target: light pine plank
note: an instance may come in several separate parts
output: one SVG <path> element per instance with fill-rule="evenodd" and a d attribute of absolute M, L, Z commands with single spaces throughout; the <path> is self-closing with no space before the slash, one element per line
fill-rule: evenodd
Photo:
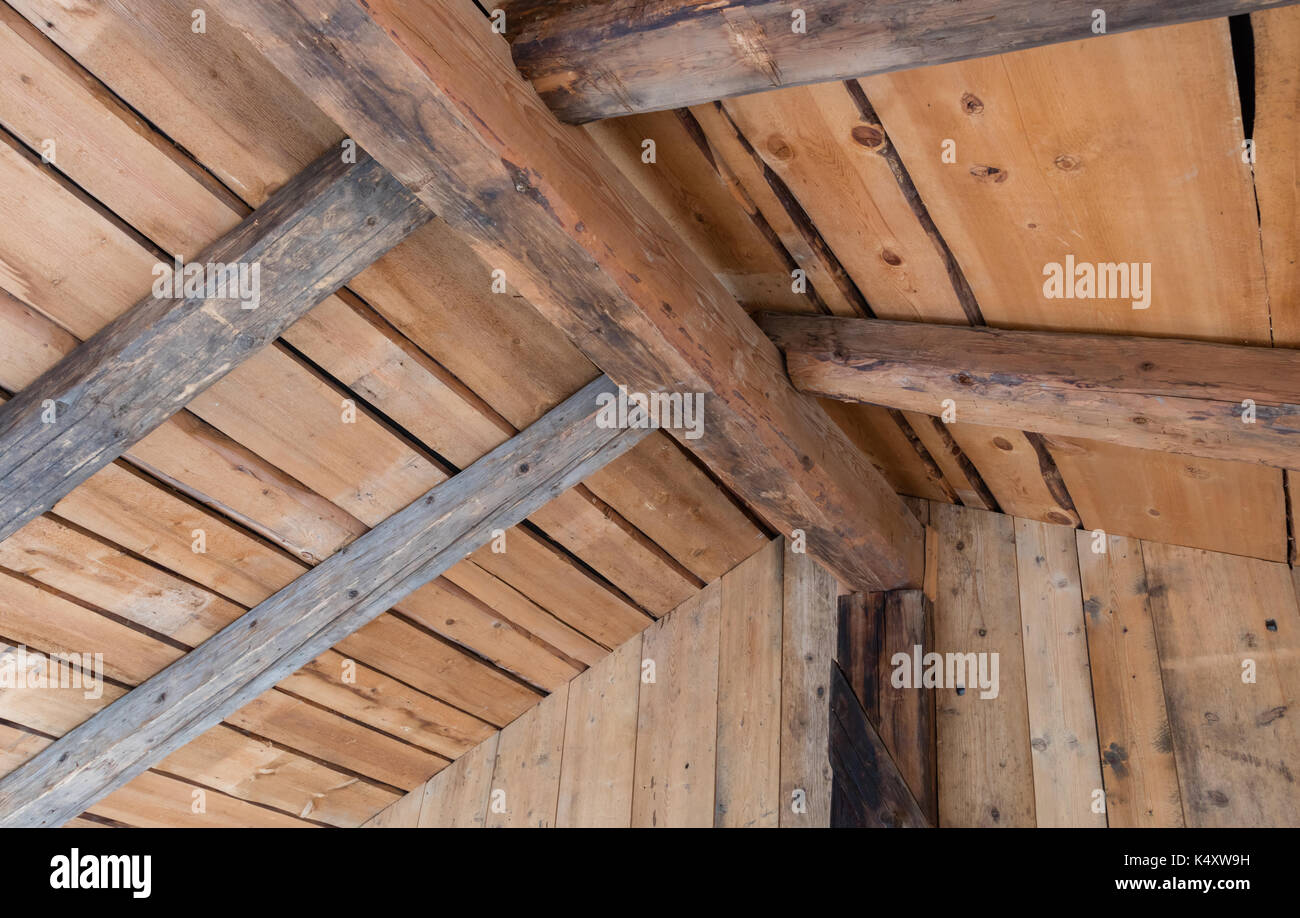
<path fill-rule="evenodd" d="M 1148 597 L 1146 573 L 1140 541 L 1114 536 L 1104 536 L 1104 552 L 1094 551 L 1094 534 L 1080 530 L 1076 535 L 1099 746 L 1106 797 L 1107 822 L 1110 827 L 1181 827 L 1184 823 L 1180 791 L 1161 674 L 1159 650 Z"/>
<path fill-rule="evenodd" d="M 641 664 L 642 636 L 638 634 L 570 683 L 556 821 L 559 827 L 629 827 L 632 805 Z"/>
<path fill-rule="evenodd" d="M 1300 186 L 1296 171 L 1296 152 L 1300 144 L 1300 78 L 1297 74 L 1296 56 L 1300 41 L 1300 8 L 1291 7 L 1252 13 L 1250 19 L 1254 34 L 1255 70 L 1255 114 L 1254 133 L 1256 160 L 1253 168 L 1260 223 L 1260 233 L 1275 345 L 1300 347 L 1300 237 Z"/>
<path fill-rule="evenodd" d="M 779 823 L 780 783 L 782 634 L 783 595 L 782 580 L 784 540 L 777 538 L 722 578 L 718 667 L 718 722 L 714 826 L 723 827 L 776 827 Z"/>
<path fill-rule="evenodd" d="M 718 676 L 720 584 L 716 581 L 644 632 L 642 652 L 643 680 L 646 666 L 653 665 L 654 680 L 642 682 L 639 692 L 638 723 L 631 825 L 635 827 L 712 827 L 714 820 L 716 745 L 718 725 Z"/>
<path fill-rule="evenodd" d="M 1281 470 L 1260 465 L 1163 453 L 1096 441 L 1052 436 L 1046 441 L 1080 514 L 1083 527 L 1145 540 L 1283 561 L 1287 554 L 1285 506 Z"/>
<path fill-rule="evenodd" d="M 487 822 L 488 827 L 545 828 L 555 826 L 569 690 L 566 683 L 501 731 L 491 785 Z"/>
<path fill-rule="evenodd" d="M 832 776 L 829 752 L 830 692 L 829 685 L 836 644 L 837 583 L 834 577 L 805 553 L 794 552 L 792 542 L 785 541 L 783 564 L 781 756 L 780 827 L 827 827 L 830 823 Z"/>
<path fill-rule="evenodd" d="M 489 804 L 491 782 L 500 735 L 498 731 L 427 782 L 418 820 L 418 828 L 484 828 Z"/>
<path fill-rule="evenodd" d="M 1034 788 L 1017 579 L 1014 523 L 1011 517 L 933 502 L 930 522 L 937 532 L 935 604 L 935 652 L 940 653 L 999 653 L 999 690 L 996 698 L 982 699 L 978 690 L 967 687 L 961 696 L 950 685 L 936 691 L 936 715 L 939 816 L 941 826 L 1035 826 Z"/>
<path fill-rule="evenodd" d="M 1295 764 L 1300 757 L 1300 726 L 1291 714 L 1300 700 L 1300 618 L 1290 569 L 1283 564 L 1148 542 L 1143 549 L 1186 822 L 1190 826 L 1300 826 L 1300 786 L 1294 778 Z M 1243 681 L 1247 661 L 1254 661 L 1254 682 Z"/>
<path fill-rule="evenodd" d="M 1102 786 L 1078 560 L 1073 529 L 1020 519 L 1015 521 L 1020 613 L 1033 766 L 1036 822 L 1039 827 L 1106 827 L 1106 817 L 1100 797 Z"/>

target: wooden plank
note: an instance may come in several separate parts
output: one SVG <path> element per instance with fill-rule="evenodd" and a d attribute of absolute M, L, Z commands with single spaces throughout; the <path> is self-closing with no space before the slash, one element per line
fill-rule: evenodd
<path fill-rule="evenodd" d="M 1139 448 L 1286 467 L 1296 459 L 1300 426 L 1300 353 L 1289 349 L 1249 348 L 1201 342 L 964 327 L 772 313 L 764 316 L 761 324 L 783 350 L 793 384 L 810 394 L 939 415 L 951 400 L 961 423 L 1026 429 L 1047 434 L 1080 437 Z M 1252 422 L 1243 406 L 1249 400 L 1255 404 Z"/>
<path fill-rule="evenodd" d="M 417 828 L 425 791 L 424 785 L 410 792 L 374 816 L 361 826 L 363 828 Z"/>
<path fill-rule="evenodd" d="M 514 524 L 548 499 L 581 480 L 587 469 L 618 453 L 645 432 L 637 429 L 609 430 L 594 423 L 597 394 L 614 389 L 602 378 L 529 429 L 459 474 L 450 486 L 437 488 L 230 625 L 183 659 L 68 735 L 0 784 L 0 808 L 5 822 L 59 824 L 84 809 L 86 804 L 129 778 L 254 697 L 382 612 L 390 603 L 433 578 L 489 539 L 492 527 Z M 163 711 L 156 703 L 160 695 L 173 699 Z"/>
<path fill-rule="evenodd" d="M 1111 535 L 1098 542 L 1090 532 L 1080 531 L 1076 535 L 1083 595 L 1090 670 L 1105 793 L 1107 824 L 1112 827 L 1181 827 L 1184 823 L 1178 779 L 1161 675 L 1159 650 L 1148 595 L 1148 582 L 1139 541 Z"/>
<path fill-rule="evenodd" d="M 236 225 L 249 209 L 176 151 L 173 143 L 129 112 L 21 18 L 10 12 L 0 23 L 0 50 L 24 61 L 24 78 L 61 114 L 55 135 L 60 149 L 77 151 L 57 161 L 65 174 L 162 247 L 188 256 Z M 258 59 L 241 37 L 220 22 L 200 37 L 169 13 L 129 2 L 94 11 L 94 29 L 102 35 L 128 20 L 119 48 L 137 48 L 140 29 L 168 48 L 164 56 L 207 60 L 226 80 L 199 85 L 178 72 L 159 73 L 157 54 L 146 61 L 100 55 L 94 46 L 74 49 L 104 79 L 171 130 L 214 172 L 231 163 L 252 204 L 261 203 L 269 189 L 226 144 L 231 133 L 241 134 L 248 119 L 243 100 L 254 93 L 264 108 L 278 110 L 284 130 L 300 138 L 311 156 L 337 130 L 318 114 L 326 129 L 315 133 L 307 101 L 249 62 Z M 354 296 L 330 297 L 284 335 L 322 369 L 427 442 L 439 454 L 463 466 L 516 431 Z M 165 425 L 127 454 L 133 463 L 314 562 L 365 529 L 356 519 L 218 432 L 195 422 L 182 437 Z M 315 447 L 297 468 L 316 472 L 308 483 L 359 504 L 353 492 L 322 483 L 321 468 L 348 458 L 348 443 L 361 442 L 371 450 L 354 463 L 399 454 L 395 479 L 415 478 L 430 469 L 422 456 L 393 448 L 388 431 L 375 431 L 368 416 L 345 428 L 337 423 L 339 392 L 303 374 L 303 368 L 277 363 L 286 388 L 263 385 L 254 395 L 220 384 L 227 411 L 213 411 L 212 419 L 231 424 L 230 404 L 252 404 L 253 444 L 278 461 L 296 459 L 292 445 Z M 538 523 L 637 599 L 662 613 L 694 589 L 689 573 L 674 569 L 671 559 L 596 498 L 565 495 L 543 511 Z M 94 263 L 78 261 L 79 271 L 96 284 L 119 277 L 125 297 L 135 275 L 153 262 L 150 254 L 35 168 L 26 166 L 41 206 L 12 224 L 40 223 L 56 239 L 67 221 L 96 237 L 96 224 L 123 247 L 96 246 Z M 66 307 L 57 287 L 80 289 L 81 278 L 67 277 L 37 304 L 86 336 L 133 299 L 104 304 L 90 323 L 75 304 Z M 29 149 L 37 149 L 53 127 L 15 99 L 5 99 L 2 115 Z M 88 20 L 63 21 L 64 10 L 46 7 L 33 20 L 62 44 L 76 43 Z M 334 420 L 323 428 L 306 422 L 304 383 L 320 394 Z M 282 181 L 300 170 L 301 149 L 285 161 L 281 144 L 261 143 L 270 170 L 283 166 Z M 239 121 L 215 137 L 208 119 L 174 116 L 199 100 L 209 116 Z M 601 613 L 620 601 L 604 588 L 568 597 L 571 605 L 594 598 Z M 152 170 L 121 168 L 95 152 L 115 148 L 122 162 L 153 164 Z M 32 275 L 65 273 L 57 262 L 28 262 Z M 572 388 L 559 392 L 548 408 L 595 375 L 580 372 Z M 447 241 L 441 237 L 415 259 L 424 275 L 432 246 Z M 562 577 L 555 558 L 542 557 L 551 577 Z M 148 207 L 162 197 L 171 220 Z M 466 303 L 458 299 L 454 312 L 463 323 Z M 388 506 L 394 513 L 404 502 L 401 492 Z M 371 491 L 381 505 L 390 488 Z M 408 495 L 433 485 L 427 476 Z M 512 334 L 499 326 L 491 335 Z M 425 277 L 434 289 L 440 277 Z M 334 437 L 317 437 L 327 427 Z"/>
<path fill-rule="evenodd" d="M 633 827 L 711 827 L 714 823 L 718 712 L 720 584 L 715 582 L 643 633 L 642 666 L 653 665 L 654 678 L 644 680 L 639 690 L 637 735 L 631 823 Z"/>
<path fill-rule="evenodd" d="M 1088 440 L 1054 437 L 1046 441 L 1079 512 L 1083 526 L 1132 537 L 1281 561 L 1286 559 L 1287 543 L 1286 516 L 1282 470 L 1261 466 L 1159 453 Z"/>
<path fill-rule="evenodd" d="M 471 750 L 426 784 L 418 821 L 418 828 L 480 828 L 485 826 L 489 804 L 492 776 L 501 734 L 497 732 Z"/>
<path fill-rule="evenodd" d="M 567 683 L 501 731 L 492 778 L 491 795 L 486 823 L 488 827 L 546 828 L 555 826 L 569 691 Z"/>
<path fill-rule="evenodd" d="M 1274 343 L 1279 346 L 1300 347 L 1300 261 L 1295 254 L 1300 250 L 1297 228 L 1300 224 L 1300 204 L 1294 152 L 1300 144 L 1300 79 L 1296 76 L 1295 57 L 1300 41 L 1300 9 L 1295 7 L 1252 13 L 1250 19 L 1254 43 L 1254 137 L 1255 145 L 1254 180 Z"/>
<path fill-rule="evenodd" d="M 1026 691 L 1032 752 L 1036 824 L 1040 827 L 1107 827 L 1105 808 L 1099 797 L 1103 792 L 1092 688 L 1089 677 L 1089 657 L 1074 529 L 1021 519 L 1014 521 Z"/>
<path fill-rule="evenodd" d="M 931 505 L 932 523 L 937 532 L 935 603 L 935 653 L 998 653 L 999 679 L 997 698 L 981 698 L 977 688 L 964 686 L 961 695 L 949 684 L 936 691 L 936 716 L 939 817 L 941 826 L 1030 827 L 1035 825 L 1033 771 L 1018 596 L 1014 524 L 1009 516 L 936 503 Z"/>
<path fill-rule="evenodd" d="M 832 773 L 829 758 L 829 683 L 836 645 L 837 584 L 834 577 L 805 553 L 794 551 L 791 541 L 784 542 L 783 577 L 781 728 L 781 760 L 780 827 L 827 827 L 830 823 Z"/>
<path fill-rule="evenodd" d="M 835 827 L 920 828 L 930 825 L 839 667 L 833 663 L 829 686 L 830 708 L 829 748 L 834 777 L 833 796 L 854 798 L 851 805 L 836 799 L 830 824 Z M 845 820 L 840 815 L 848 804 L 861 815 L 857 819 Z"/>
<path fill-rule="evenodd" d="M 866 121 L 857 100 L 842 82 L 758 94 L 725 102 L 723 108 L 765 163 L 789 187 L 868 304 L 872 315 L 890 319 L 966 322 L 966 316 L 952 284 L 940 250 L 916 216 L 883 152 L 888 142 L 880 125 Z"/>
<path fill-rule="evenodd" d="M 871 77 L 862 82 L 939 229 L 961 265 L 990 326 L 1171 337 L 1268 345 L 1269 317 L 1249 168 L 1242 160 L 1240 109 L 1227 21 L 1216 20 L 1074 42 L 1013 55 Z M 1045 265 L 1064 264 L 1068 254 L 1077 264 L 1150 263 L 1150 308 L 1133 309 L 1134 296 L 1085 299 L 1048 298 L 1044 295 Z M 943 162 L 938 152 L 946 140 L 955 144 L 956 163 Z M 1159 214 L 1165 230 L 1151 234 L 1151 213 Z"/>
<path fill-rule="evenodd" d="M 885 606 L 888 593 L 853 593 L 839 597 L 838 604 L 836 662 L 872 725 L 879 727 L 882 692 L 887 685 L 883 667 L 890 657 L 884 656 L 885 628 Z"/>
<path fill-rule="evenodd" d="M 638 634 L 570 683 L 556 820 L 558 827 L 629 827 L 632 809 L 641 665 L 642 636 Z"/>
<path fill-rule="evenodd" d="M 957 9 L 936 0 L 916 0 L 892 5 L 888 13 L 848 0 L 827 0 L 805 19 L 793 19 L 792 6 L 779 0 L 755 0 L 741 4 L 618 1 L 596 4 L 575 0 L 511 0 L 503 4 L 515 62 L 557 116 L 570 124 L 677 107 L 772 89 L 919 67 L 1093 37 L 1093 19 L 1075 4 L 1063 2 L 1037 3 L 974 0 Z M 1236 0 L 1201 0 L 1176 4 L 1162 0 L 1131 0 L 1107 8 L 1105 31 L 1112 33 L 1237 14 L 1284 4 Z"/>
<path fill-rule="evenodd" d="M 251 309 L 235 290 L 228 296 L 186 295 L 179 298 L 152 296 L 141 301 L 0 408 L 0 469 L 6 486 L 0 494 L 0 539 L 52 506 L 59 499 L 276 336 L 313 305 L 429 218 L 430 214 L 374 161 L 360 151 L 355 165 L 344 164 L 337 154 L 328 154 L 278 192 L 254 215 L 188 263 L 208 266 L 209 285 L 216 291 L 211 265 L 239 265 L 259 272 L 257 297 Z M 349 238 L 349 246 L 338 248 L 337 237 Z M 52 422 L 46 409 L 52 401 L 56 405 Z M 320 253 L 327 238 L 331 259 Z"/>
<path fill-rule="evenodd" d="M 1152 614 L 1159 642 L 1161 669 L 1187 826 L 1294 826 L 1300 823 L 1300 793 L 1291 768 L 1300 754 L 1300 727 L 1287 716 L 1300 692 L 1300 611 L 1287 565 L 1145 541 L 1143 549 Z M 1246 664 L 1253 660 L 1253 683 Z"/>
<path fill-rule="evenodd" d="M 17 0 L 13 5 L 55 44 L 78 61 L 165 135 L 163 148 L 176 156 L 173 140 L 254 206 L 341 138 L 340 130 L 211 9 L 212 22 L 203 35 L 192 33 L 190 11 L 173 0 L 125 0 L 78 11 L 47 0 Z M 520 430 L 599 374 L 557 327 L 545 322 L 523 298 L 489 293 L 488 270 L 453 231 L 433 220 L 349 284 L 423 350 L 465 383 Z M 674 444 L 652 465 L 633 469 L 607 489 L 602 474 L 588 481 L 592 492 L 708 582 L 762 546 L 763 535 Z M 82 117 L 74 124 L 60 124 L 59 149 L 119 150 L 120 157 L 61 157 L 58 165 L 117 214 L 169 248 L 190 253 L 185 237 L 165 244 L 166 232 L 179 233 L 175 216 L 160 225 L 160 214 L 185 214 L 188 224 L 212 212 L 198 183 L 157 185 L 175 172 L 157 161 L 157 151 L 135 142 L 116 126 L 117 113 L 110 107 L 105 117 L 97 100 L 80 87 Z M 38 68 L 20 41 L 12 53 L 40 89 L 59 86 L 62 112 L 77 86 L 47 65 Z M 6 109 L 5 122 L 34 150 L 51 131 L 49 118 L 31 126 Z M 668 440 L 658 433 L 647 440 L 638 455 Z M 168 203 L 162 212 L 153 204 L 161 193 Z M 691 526 L 671 526 L 676 518 L 692 519 Z M 258 97 L 257 111 L 249 112 L 247 98 Z M 610 466 L 638 465 L 637 456 Z"/>
<path fill-rule="evenodd" d="M 886 666 L 898 652 L 911 657 L 919 645 L 923 654 L 933 651 L 931 604 L 922 591 L 895 591 L 888 594 L 883 608 L 884 629 L 880 674 L 880 717 L 878 733 L 895 765 L 931 825 L 938 825 L 935 746 L 935 697 L 932 691 L 917 688 L 899 689 L 892 684 L 893 666 Z"/>
<path fill-rule="evenodd" d="M 780 795 L 781 691 L 784 541 L 775 539 L 721 579 L 717 705 L 717 740 L 714 825 L 718 827 L 775 827 L 779 825 Z"/>
<path fill-rule="evenodd" d="M 232 0 L 219 6 L 265 54 L 357 139 L 379 144 L 381 160 L 435 206 L 450 226 L 463 233 L 483 260 L 500 268 L 535 306 L 632 391 L 704 392 L 709 405 L 708 434 L 695 440 L 679 427 L 670 431 L 764 518 L 781 531 L 805 530 L 810 547 L 847 582 L 890 587 L 920 582 L 920 528 L 881 478 L 816 406 L 789 389 L 776 350 L 765 345 L 736 301 L 584 135 L 564 130 L 502 57 L 500 41 L 475 6 L 461 2 L 428 8 L 416 23 L 391 4 L 372 4 L 367 11 L 335 0 L 310 0 L 272 7 Z M 423 99 L 419 120 L 361 99 L 362 94 Z M 333 40 L 343 56 L 327 63 L 310 49 Z M 674 256 L 650 255 L 648 237 Z M 425 142 L 436 121 L 437 144 Z"/>

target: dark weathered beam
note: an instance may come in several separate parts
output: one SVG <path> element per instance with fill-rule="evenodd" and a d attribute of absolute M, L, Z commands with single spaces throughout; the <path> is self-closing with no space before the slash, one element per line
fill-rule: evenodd
<path fill-rule="evenodd" d="M 776 350 L 702 261 L 582 131 L 560 125 L 510 63 L 507 46 L 471 0 L 369 0 L 364 6 L 352 0 L 220 0 L 215 9 L 238 27 L 278 68 L 467 240 L 488 268 L 503 270 L 507 282 L 561 328 L 605 372 L 634 392 L 700 393 L 706 398 L 702 437 L 677 427 L 668 430 L 777 530 L 806 533 L 808 551 L 855 588 L 875 589 L 919 584 L 922 552 L 921 527 L 881 476 L 816 403 L 791 388 Z"/>
<path fill-rule="evenodd" d="M 0 540 L 51 507 L 78 484 L 123 453 L 213 383 L 278 336 L 288 326 L 432 216 L 429 211 L 374 160 L 358 149 L 355 164 L 344 163 L 341 150 L 330 151 L 302 172 L 230 232 L 186 264 L 245 266 L 249 292 L 256 267 L 256 297 L 224 296 L 193 295 L 176 298 L 151 295 L 114 320 L 0 408 Z M 154 289 L 155 276 L 141 276 L 141 289 Z"/>
<path fill-rule="evenodd" d="M 925 828 L 930 824 L 838 665 L 831 663 L 829 751 L 833 776 L 831 818 L 831 827 L 898 828 Z"/>
<path fill-rule="evenodd" d="M 598 397 L 616 388 L 603 376 L 507 442 L 430 491 L 227 626 L 203 644 L 65 735 L 0 781 L 0 826 L 57 826 L 232 713 L 489 541 L 494 530 L 510 528 L 641 440 L 649 429 L 603 427 L 597 420 Z"/>
<path fill-rule="evenodd" d="M 1296 0 L 1117 0 L 1105 4 L 1052 0 L 890 0 L 881 3 L 858 0 L 565 0 L 501 0 L 516 65 L 560 119 L 574 124 L 627 114 L 675 108 L 776 88 L 851 78 L 990 55 L 1095 36 L 1093 9 L 1105 8 L 1105 34 L 1226 16 L 1288 5 Z M 795 10 L 804 12 L 805 32 L 796 31 Z"/>
<path fill-rule="evenodd" d="M 942 416 L 944 400 L 951 399 L 957 422 L 1023 429 L 1051 435 L 1072 436 L 1161 451 L 1294 468 L 1300 460 L 1300 351 L 1165 339 L 942 326 L 874 320 L 774 315 L 764 315 L 760 322 L 785 353 L 789 375 L 798 389 L 825 397 L 872 404 Z"/>

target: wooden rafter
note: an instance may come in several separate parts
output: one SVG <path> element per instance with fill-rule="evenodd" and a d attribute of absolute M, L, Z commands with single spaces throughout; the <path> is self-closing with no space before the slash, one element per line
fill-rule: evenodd
<path fill-rule="evenodd" d="M 846 79 L 985 56 L 1107 34 L 1220 17 L 1287 5 L 1291 0 L 1125 0 L 1104 5 L 1104 22 L 1093 14 L 1097 6 L 1059 0 L 899 0 L 869 3 L 861 0 L 815 0 L 802 4 L 779 0 L 509 0 L 501 5 L 517 66 L 561 120 L 578 123 L 635 113 L 676 108 L 775 88 Z"/>
<path fill-rule="evenodd" d="M 1072 436 L 1161 451 L 1286 467 L 1300 463 L 1300 353 L 1293 349 L 1248 347 L 1181 340 L 957 327 L 846 318 L 769 315 L 761 323 L 785 353 L 788 370 L 797 389 L 824 397 L 880 405 L 941 416 L 945 400 L 951 400 L 958 422 L 1018 428 L 1051 435 Z"/>
<path fill-rule="evenodd" d="M 917 584 L 922 552 L 920 525 L 872 465 L 813 401 L 794 392 L 783 372 L 779 354 L 705 265 L 582 132 L 560 125 L 512 66 L 504 41 L 469 0 L 412 3 L 299 0 L 275 4 L 222 0 L 217 9 L 300 88 L 470 242 L 478 255 L 565 332 L 602 370 L 634 392 L 702 393 L 706 396 L 704 432 L 696 439 L 680 428 L 670 431 L 775 529 L 806 532 L 808 549 L 846 582 L 871 589 Z"/>
<path fill-rule="evenodd" d="M 316 161 L 226 235 L 186 263 L 204 271 L 200 289 L 174 296 L 148 296 L 108 325 L 0 407 L 0 540 L 43 512 L 185 406 L 194 397 L 272 341 L 302 315 L 429 219 L 430 212 L 365 152 L 356 151 L 355 162 L 344 162 L 344 150 L 332 150 Z M 233 274 L 223 274 L 226 296 L 207 295 L 213 264 L 244 271 L 247 284 L 241 292 Z M 180 286 L 186 274 L 172 278 Z"/>
<path fill-rule="evenodd" d="M 603 376 L 453 478 L 436 487 L 239 618 L 195 649 L 54 743 L 0 781 L 0 826 L 58 826 L 248 703 L 489 541 L 495 530 L 506 530 L 640 441 L 649 429 L 611 427 L 598 422 L 600 396 L 616 388 Z"/>

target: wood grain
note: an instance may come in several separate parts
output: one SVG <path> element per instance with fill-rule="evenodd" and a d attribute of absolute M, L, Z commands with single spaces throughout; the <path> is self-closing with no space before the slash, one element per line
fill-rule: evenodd
<path fill-rule="evenodd" d="M 409 8 L 381 3 L 364 10 L 335 0 L 310 0 L 273 7 L 229 0 L 219 11 L 238 22 L 253 43 L 359 140 L 379 143 L 381 161 L 436 206 L 448 225 L 465 234 L 482 259 L 505 270 L 518 289 L 602 367 L 636 391 L 682 390 L 707 393 L 710 433 L 696 441 L 671 430 L 740 496 L 781 531 L 807 530 L 811 548 L 848 580 L 893 587 L 920 581 L 920 529 L 880 477 L 816 406 L 788 389 L 776 350 L 765 345 L 739 305 L 586 137 L 557 124 L 527 85 L 504 62 L 488 24 L 471 4 L 421 5 L 418 18 Z M 393 106 L 384 117 L 362 95 L 422 98 L 421 117 Z M 307 49 L 319 46 L 326 32 L 345 57 L 328 61 Z M 645 240 L 674 253 L 672 259 L 650 255 Z M 436 119 L 437 143 L 425 142 Z"/>
<path fill-rule="evenodd" d="M 106 790 L 117 786 L 243 704 L 372 619 L 394 601 L 429 580 L 490 539 L 490 530 L 503 520 L 510 526 L 555 494 L 581 480 L 587 470 L 645 434 L 639 429 L 609 431 L 593 423 L 597 393 L 612 387 L 601 379 L 535 425 L 462 472 L 448 488 L 437 488 L 230 625 L 185 658 L 67 736 L 0 784 L 0 808 L 5 822 L 61 824 Z M 515 484 L 484 500 L 509 475 Z M 159 711 L 156 698 L 170 696 L 173 702 Z M 275 610 L 294 608 L 293 620 Z"/>
<path fill-rule="evenodd" d="M 715 582 L 643 633 L 642 666 L 654 664 L 654 681 L 643 681 L 639 690 L 637 734 L 631 826 L 646 828 L 710 827 L 714 824 L 719 665 L 719 626 L 721 585 Z"/>
<path fill-rule="evenodd" d="M 269 342 L 306 311 L 429 218 L 430 213 L 363 152 L 351 167 L 330 153 L 284 187 L 254 215 L 192 259 L 189 263 L 256 266 L 261 275 L 260 303 L 246 309 L 236 297 L 148 297 L 117 318 L 0 408 L 0 467 L 6 487 L 0 493 L 1 539 L 55 502 Z M 53 422 L 42 417 L 51 401 L 56 407 Z M 348 238 L 350 245 L 339 247 L 338 237 Z"/>
<path fill-rule="evenodd" d="M 1105 552 L 1094 551 L 1095 538 L 1090 532 L 1076 533 L 1102 777 L 1105 785 L 1107 824 L 1112 827 L 1181 827 L 1184 823 L 1180 789 L 1161 674 L 1159 649 L 1151 612 L 1146 571 L 1140 541 L 1109 535 L 1100 543 Z"/>
<path fill-rule="evenodd" d="M 948 326 L 772 313 L 763 316 L 762 326 L 783 350 L 793 384 L 811 394 L 938 415 L 950 399 L 961 422 L 1023 429 L 1168 452 L 1286 467 L 1300 451 L 1300 352 L 1288 349 L 1238 347 L 1201 342 Z M 1254 422 L 1247 423 L 1243 404 L 1255 404 Z"/>
<path fill-rule="evenodd" d="M 503 5 L 516 64 L 560 118 L 573 123 L 680 106 L 786 86 L 795 86 L 1003 53 L 1092 36 L 1089 12 L 1066 2 L 964 2 L 959 9 L 935 0 L 918 0 L 892 5 L 887 14 L 851 0 L 829 0 L 808 11 L 805 30 L 795 31 L 791 5 L 775 0 L 752 0 L 746 3 L 660 0 L 652 3 L 629 0 L 593 4 L 579 0 L 511 0 Z M 1280 4 L 1226 0 L 1174 3 L 1163 0 L 1133 0 L 1108 7 L 1107 32 L 1118 32 L 1247 12 Z"/>
<path fill-rule="evenodd" d="M 780 796 L 783 579 L 783 540 L 776 539 L 722 578 L 718 659 L 716 783 L 714 825 L 718 827 L 776 827 L 779 823 Z"/>
<path fill-rule="evenodd" d="M 937 762 L 940 826 L 1029 827 L 1035 826 L 1034 787 L 1018 592 L 1014 523 L 1010 518 L 987 512 L 936 503 L 931 505 L 932 523 L 937 533 L 935 616 L 935 651 L 940 654 L 999 653 L 999 682 L 997 698 L 981 699 L 979 691 L 967 686 L 960 695 L 952 685 L 936 691 Z"/>
<path fill-rule="evenodd" d="M 1106 827 L 1105 805 L 1097 795 L 1103 792 L 1080 580 L 1074 529 L 1025 520 L 1015 520 L 1016 550 L 1027 703 L 1032 750 L 1036 824 L 1040 827 Z"/>
<path fill-rule="evenodd" d="M 832 778 L 829 756 L 829 684 L 836 646 L 837 585 L 834 577 L 805 553 L 794 551 L 792 543 L 786 540 L 783 564 L 784 602 L 782 620 L 781 764 L 780 827 L 825 827 L 830 825 Z"/>

